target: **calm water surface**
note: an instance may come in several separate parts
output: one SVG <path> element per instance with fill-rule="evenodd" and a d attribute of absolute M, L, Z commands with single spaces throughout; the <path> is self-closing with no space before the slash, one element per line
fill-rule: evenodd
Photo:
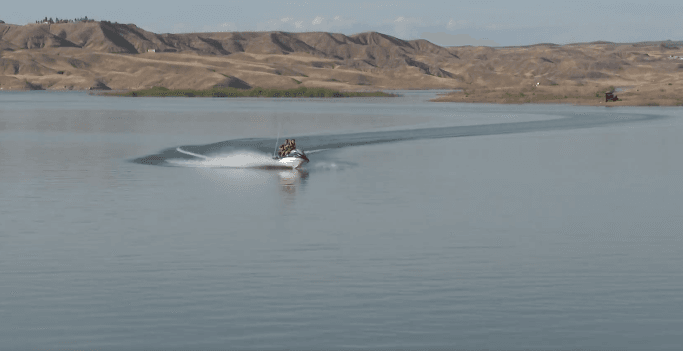
<path fill-rule="evenodd" d="M 683 344 L 683 165 L 683 123 L 679 109 L 429 103 L 435 92 L 404 92 L 402 98 L 317 100 L 239 99 L 134 99 L 97 97 L 79 93 L 0 93 L 0 349 L 83 350 L 158 349 L 568 349 L 679 350 Z M 296 139 L 312 160 L 302 170 L 264 169 L 278 137 Z"/>

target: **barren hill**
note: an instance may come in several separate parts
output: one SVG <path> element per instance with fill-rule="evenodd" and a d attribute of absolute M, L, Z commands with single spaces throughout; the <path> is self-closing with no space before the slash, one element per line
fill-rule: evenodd
<path fill-rule="evenodd" d="M 345 90 L 427 88 L 478 88 L 525 87 L 539 84 L 545 86 L 629 86 L 679 82 L 683 68 L 683 61 L 673 56 L 683 56 L 679 43 L 652 43 L 618 44 L 603 42 L 567 45 L 541 44 L 523 47 L 441 47 L 425 40 L 403 40 L 376 32 L 368 32 L 349 36 L 337 33 L 235 32 L 173 34 L 158 34 L 146 31 L 132 24 L 101 22 L 13 25 L 0 23 L 0 89 L 136 89 L 157 85 L 169 88 L 209 88 L 216 85 L 228 85 L 237 78 L 242 86 L 282 87 L 321 86 Z"/>

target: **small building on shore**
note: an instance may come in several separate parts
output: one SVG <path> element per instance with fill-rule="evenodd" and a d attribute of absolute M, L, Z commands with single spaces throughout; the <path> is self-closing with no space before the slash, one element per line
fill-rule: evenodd
<path fill-rule="evenodd" d="M 606 98 L 605 102 L 612 101 L 618 101 L 618 97 L 614 94 L 614 91 L 610 91 L 605 93 L 606 94 L 605 98 Z"/>

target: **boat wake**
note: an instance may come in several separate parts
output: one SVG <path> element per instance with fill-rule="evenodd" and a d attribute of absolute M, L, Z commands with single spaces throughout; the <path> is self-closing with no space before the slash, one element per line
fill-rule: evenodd
<path fill-rule="evenodd" d="M 184 150 L 179 147 L 175 149 L 181 153 L 188 155 L 193 156 L 204 159 L 209 159 L 211 158 L 203 155 L 202 155 L 194 153 L 187 151 Z"/>
<path fill-rule="evenodd" d="M 424 139 L 469 137 L 551 131 L 602 127 L 617 124 L 643 122 L 666 117 L 660 115 L 652 114 L 614 112 L 608 111 L 595 111 L 587 114 L 568 114 L 555 119 L 532 121 L 459 126 L 370 132 L 330 135 L 313 135 L 296 137 L 297 142 L 308 149 L 307 154 L 316 154 L 314 163 L 309 168 L 337 169 L 342 164 L 330 158 L 330 151 L 346 147 Z M 229 140 L 203 145 L 189 145 L 165 149 L 158 153 L 130 160 L 136 163 L 150 165 L 190 167 L 259 168 L 271 169 L 291 168 L 272 158 L 273 146 L 278 140 L 271 138 L 244 138 L 246 139 Z"/>
<path fill-rule="evenodd" d="M 165 161 L 172 166 L 202 168 L 267 168 L 290 168 L 283 165 L 269 155 L 253 151 L 235 151 L 227 153 L 209 156 L 199 154 L 188 151 L 179 147 L 175 149 L 180 153 L 185 155 L 194 156 L 190 159 L 178 158 L 170 158 Z"/>

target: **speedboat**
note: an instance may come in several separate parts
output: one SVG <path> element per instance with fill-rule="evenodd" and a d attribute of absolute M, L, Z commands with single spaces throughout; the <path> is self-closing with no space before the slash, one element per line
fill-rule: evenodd
<path fill-rule="evenodd" d="M 287 154 L 283 157 L 275 156 L 274 159 L 284 166 L 289 167 L 296 169 L 300 168 L 303 163 L 309 162 L 308 158 L 305 154 L 303 150 L 298 149 L 294 149 Z"/>

